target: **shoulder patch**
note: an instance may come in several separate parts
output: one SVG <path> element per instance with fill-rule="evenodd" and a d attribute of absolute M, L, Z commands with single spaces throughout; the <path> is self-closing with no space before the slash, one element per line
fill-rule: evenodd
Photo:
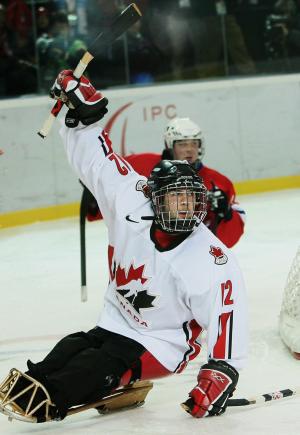
<path fill-rule="evenodd" d="M 142 192 L 146 198 L 150 198 L 150 193 L 149 188 L 146 181 L 144 180 L 139 180 L 136 184 L 136 190 Z"/>
<path fill-rule="evenodd" d="M 211 244 L 209 253 L 214 257 L 214 260 L 215 264 L 220 265 L 227 263 L 228 259 L 228 258 L 220 247 L 216 247 L 212 245 Z"/>

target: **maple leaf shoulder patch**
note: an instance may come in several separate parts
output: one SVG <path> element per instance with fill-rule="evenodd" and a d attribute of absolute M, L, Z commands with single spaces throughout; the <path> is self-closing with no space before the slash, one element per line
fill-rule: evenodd
<path fill-rule="evenodd" d="M 227 263 L 228 259 L 228 258 L 221 248 L 220 247 L 216 247 L 212 245 L 211 244 L 209 253 L 214 257 L 214 260 L 215 264 L 220 265 Z"/>

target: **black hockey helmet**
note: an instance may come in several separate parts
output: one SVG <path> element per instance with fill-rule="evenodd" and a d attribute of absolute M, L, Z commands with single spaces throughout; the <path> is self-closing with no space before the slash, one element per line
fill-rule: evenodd
<path fill-rule="evenodd" d="M 173 232 L 181 232 L 190 231 L 202 222 L 206 214 L 206 207 L 207 203 L 206 198 L 207 194 L 207 190 L 203 183 L 203 181 L 187 161 L 171 160 L 161 160 L 153 169 L 147 183 L 151 200 L 157 223 L 166 231 Z"/>

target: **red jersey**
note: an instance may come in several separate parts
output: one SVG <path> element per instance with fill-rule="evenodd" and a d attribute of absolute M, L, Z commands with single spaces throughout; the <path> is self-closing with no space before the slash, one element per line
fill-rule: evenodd
<path fill-rule="evenodd" d="M 221 219 L 219 222 L 215 213 L 211 211 L 208 202 L 208 212 L 204 222 L 213 233 L 229 248 L 233 246 L 237 243 L 244 231 L 244 220 L 245 212 L 236 201 L 236 193 L 232 182 L 227 177 L 215 170 L 202 165 L 198 171 L 198 175 L 202 178 L 206 187 L 210 191 L 215 186 L 222 190 L 227 196 L 232 212 L 232 216 L 229 220 Z"/>

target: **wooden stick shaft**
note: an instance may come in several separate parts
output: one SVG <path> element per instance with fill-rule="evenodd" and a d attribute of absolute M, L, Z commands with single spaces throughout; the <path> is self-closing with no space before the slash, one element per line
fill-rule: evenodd
<path fill-rule="evenodd" d="M 73 73 L 74 76 L 78 79 L 82 76 L 84 72 L 88 65 L 94 57 L 92 54 L 87 51 L 86 51 L 80 60 L 75 69 Z"/>

